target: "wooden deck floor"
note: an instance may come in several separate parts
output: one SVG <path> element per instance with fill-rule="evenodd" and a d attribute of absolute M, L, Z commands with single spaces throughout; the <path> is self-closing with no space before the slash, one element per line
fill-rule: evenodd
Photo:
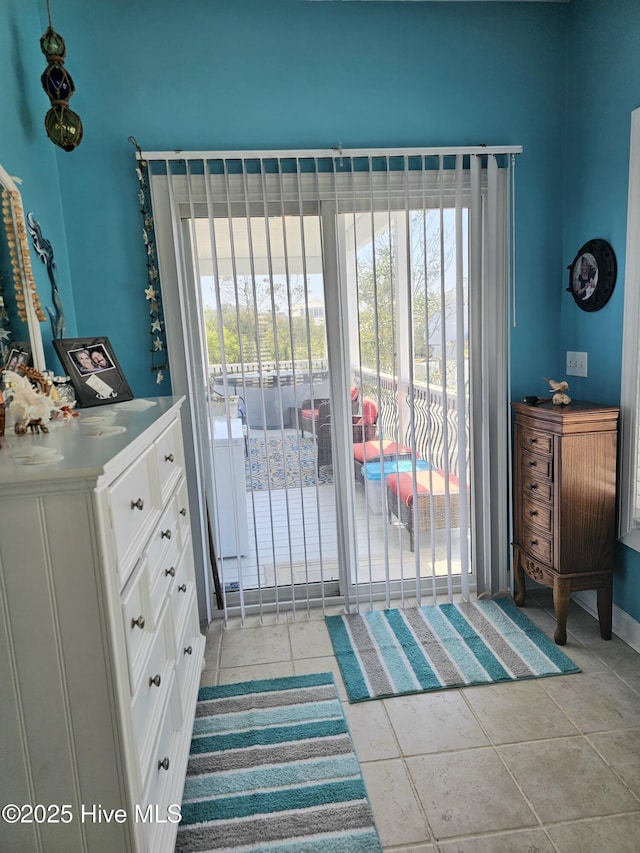
<path fill-rule="evenodd" d="M 231 557 L 220 561 L 219 569 L 222 582 L 226 589 L 239 588 L 250 589 L 325 581 L 338 580 L 335 492 L 333 484 L 321 486 L 246 493 L 249 534 L 249 553 L 241 558 Z M 409 535 L 394 518 L 391 523 L 367 504 L 363 487 L 358 485 L 356 489 L 356 519 L 358 563 L 352 573 L 352 581 L 362 583 L 384 580 L 387 575 L 391 581 L 416 578 L 418 560 L 421 577 L 446 576 L 450 567 L 452 574 L 460 574 L 461 557 L 460 550 L 461 542 L 460 529 L 451 530 L 450 544 L 445 530 L 421 534 L 416 552 L 409 551 Z M 468 537 L 462 537 L 463 548 L 468 548 Z"/>

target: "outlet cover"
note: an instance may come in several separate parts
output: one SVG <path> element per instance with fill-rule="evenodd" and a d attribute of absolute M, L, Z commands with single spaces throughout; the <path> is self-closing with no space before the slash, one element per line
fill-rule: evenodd
<path fill-rule="evenodd" d="M 566 374 L 576 376 L 587 377 L 588 373 L 588 352 L 567 352 L 566 359 Z"/>

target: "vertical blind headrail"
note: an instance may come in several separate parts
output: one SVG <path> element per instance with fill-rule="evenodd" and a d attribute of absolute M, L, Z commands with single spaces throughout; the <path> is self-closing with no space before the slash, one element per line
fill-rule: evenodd
<path fill-rule="evenodd" d="M 481 145 L 477 146 L 460 146 L 363 149 L 341 149 L 340 154 L 334 149 L 300 149 L 204 151 L 185 151 L 178 149 L 171 151 L 141 151 L 136 154 L 138 159 L 150 161 L 164 161 L 192 159 L 204 160 L 209 159 L 242 160 L 253 159 L 257 160 L 284 159 L 298 160 L 303 159 L 329 159 L 339 163 L 352 158 L 372 158 L 429 157 L 465 155 L 517 155 L 523 152 L 522 145 L 510 145 L 490 146 Z"/>

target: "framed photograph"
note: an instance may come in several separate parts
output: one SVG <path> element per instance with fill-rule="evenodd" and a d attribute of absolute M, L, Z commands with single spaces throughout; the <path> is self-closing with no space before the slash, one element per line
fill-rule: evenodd
<path fill-rule="evenodd" d="M 12 342 L 6 361 L 2 366 L 1 370 L 8 370 L 15 371 L 19 365 L 31 366 L 32 360 L 32 352 L 29 342 Z"/>
<path fill-rule="evenodd" d="M 53 344 L 65 371 L 69 376 L 75 390 L 79 408 L 95 406 L 124 401 L 133 399 L 133 395 L 107 337 L 85 338 L 53 339 Z"/>
<path fill-rule="evenodd" d="M 617 274 L 617 264 L 615 255 L 609 243 L 601 239 L 593 239 L 582 246 L 569 267 L 569 289 L 576 303 L 582 310 L 591 312 L 599 310 L 607 303 L 611 296 L 615 285 Z"/>

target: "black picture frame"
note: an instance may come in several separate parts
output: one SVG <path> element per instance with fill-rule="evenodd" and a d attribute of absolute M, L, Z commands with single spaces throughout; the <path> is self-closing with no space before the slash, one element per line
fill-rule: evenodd
<path fill-rule="evenodd" d="M 569 284 L 567 289 L 580 309 L 589 312 L 600 310 L 609 301 L 615 286 L 617 275 L 617 263 L 614 251 L 610 244 L 602 239 L 593 239 L 582 245 L 569 268 Z"/>
<path fill-rule="evenodd" d="M 11 343 L 9 352 L 5 362 L 1 369 L 2 371 L 9 370 L 15 371 L 18 365 L 22 364 L 26 366 L 31 366 L 32 362 L 32 351 L 29 341 L 16 341 Z"/>
<path fill-rule="evenodd" d="M 115 403 L 133 399 L 133 395 L 107 337 L 54 339 L 52 342 L 65 371 L 69 375 L 76 394 L 79 408 L 84 408 Z"/>

